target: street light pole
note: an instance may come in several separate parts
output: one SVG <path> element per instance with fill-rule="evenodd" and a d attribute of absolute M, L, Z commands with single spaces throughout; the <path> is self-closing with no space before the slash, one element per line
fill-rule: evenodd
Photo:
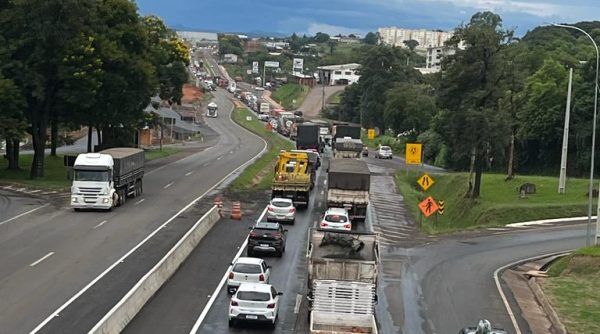
<path fill-rule="evenodd" d="M 595 155 L 596 127 L 597 114 L 598 94 L 600 55 L 598 47 L 594 39 L 584 30 L 575 26 L 557 24 L 553 24 L 556 26 L 575 30 L 579 31 L 588 37 L 594 45 L 596 53 L 596 65 L 595 90 L 593 120 L 592 143 L 590 174 L 588 201 L 588 219 L 586 231 L 586 246 L 590 246 L 591 229 L 591 225 L 593 194 L 594 161 Z M 595 244 L 598 244 L 600 236 L 600 227 L 599 216 L 596 219 L 596 227 Z M 600 212 L 600 207 L 597 207 L 597 216 Z M 600 205 L 600 195 L 598 198 L 598 204 Z"/>
<path fill-rule="evenodd" d="M 572 66 L 569 70 L 569 81 L 567 97 L 565 116 L 564 127 L 563 139 L 561 159 L 561 163 L 559 181 L 558 194 L 565 194 L 566 182 L 567 156 L 568 152 L 569 125 L 570 117 L 570 107 L 572 88 L 572 82 L 573 70 Z"/>

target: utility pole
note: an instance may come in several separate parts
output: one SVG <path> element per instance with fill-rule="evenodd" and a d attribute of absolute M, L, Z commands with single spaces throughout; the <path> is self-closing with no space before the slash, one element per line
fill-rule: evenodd
<path fill-rule="evenodd" d="M 565 193 L 566 183 L 567 161 L 569 133 L 570 111 L 571 98 L 572 88 L 572 84 L 573 68 L 569 68 L 569 79 L 567 101 L 566 105 L 564 127 L 562 147 L 561 163 L 559 180 L 558 193 L 563 194 Z"/>

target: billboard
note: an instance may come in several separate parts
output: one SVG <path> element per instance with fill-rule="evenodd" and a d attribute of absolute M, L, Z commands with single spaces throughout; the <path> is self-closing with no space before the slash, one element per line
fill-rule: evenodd
<path fill-rule="evenodd" d="M 256 73 L 255 74 L 259 73 L 259 63 L 258 61 L 254 61 L 252 64 L 252 73 Z"/>
<path fill-rule="evenodd" d="M 303 58 L 294 58 L 293 61 L 293 72 L 303 72 Z"/>
<path fill-rule="evenodd" d="M 279 66 L 279 62 L 277 61 L 265 61 L 264 64 L 265 67 L 269 67 L 278 68 Z"/>

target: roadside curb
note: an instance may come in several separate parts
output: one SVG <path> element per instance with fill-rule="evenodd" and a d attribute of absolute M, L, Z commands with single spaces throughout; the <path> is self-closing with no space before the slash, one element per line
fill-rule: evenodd
<path fill-rule="evenodd" d="M 556 312 L 550 303 L 539 284 L 536 277 L 532 277 L 526 281 L 534 295 L 536 299 L 541 306 L 543 310 L 546 314 L 552 325 L 557 332 L 557 334 L 567 334 L 566 328 L 561 321 Z"/>

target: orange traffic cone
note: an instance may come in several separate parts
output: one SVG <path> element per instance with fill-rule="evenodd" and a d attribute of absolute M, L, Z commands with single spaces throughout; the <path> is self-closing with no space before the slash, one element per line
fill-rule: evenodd
<path fill-rule="evenodd" d="M 214 200 L 213 204 L 216 206 L 217 206 L 218 213 L 220 217 L 223 217 L 222 209 L 223 207 L 223 203 L 220 197 L 218 195 Z"/>
<path fill-rule="evenodd" d="M 233 202 L 232 207 L 231 215 L 230 217 L 231 219 L 240 220 L 242 219 L 241 206 L 240 202 Z"/>

